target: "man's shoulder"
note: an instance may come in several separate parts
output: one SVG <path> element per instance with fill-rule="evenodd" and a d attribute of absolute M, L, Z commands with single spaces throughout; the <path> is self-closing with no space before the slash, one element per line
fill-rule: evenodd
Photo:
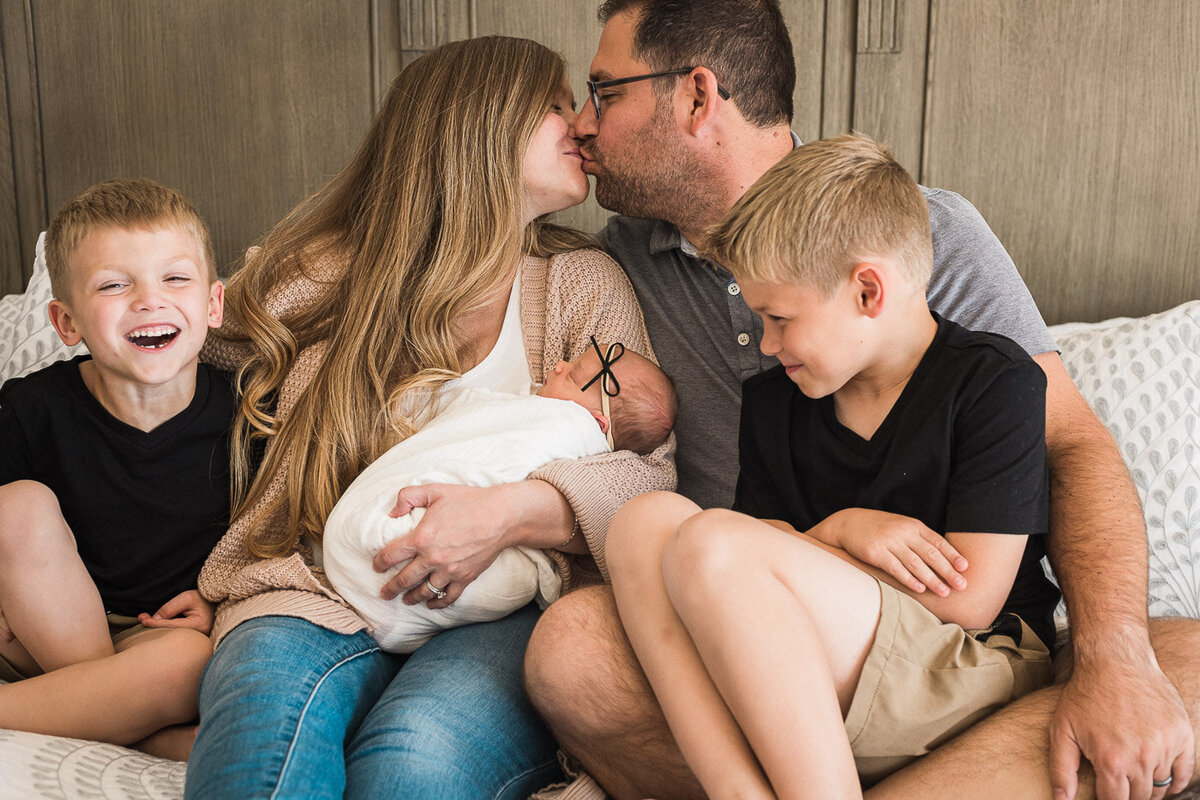
<path fill-rule="evenodd" d="M 601 244 L 626 270 L 642 261 L 654 257 L 663 252 L 679 245 L 679 235 L 677 230 L 669 223 L 660 220 L 637 218 L 620 215 L 612 215 L 597 236 Z"/>
<path fill-rule="evenodd" d="M 954 191 L 938 187 L 929 187 L 921 185 L 920 188 L 930 210 L 932 222 L 936 220 L 951 219 L 964 216 L 979 217 L 979 212 L 971 202 L 961 195 Z"/>
<path fill-rule="evenodd" d="M 647 245 L 654 230 L 662 223 L 658 220 L 631 217 L 618 214 L 614 214 L 609 217 L 605 225 L 599 233 L 599 237 L 606 247 L 611 243 L 626 245 L 640 244 Z"/>

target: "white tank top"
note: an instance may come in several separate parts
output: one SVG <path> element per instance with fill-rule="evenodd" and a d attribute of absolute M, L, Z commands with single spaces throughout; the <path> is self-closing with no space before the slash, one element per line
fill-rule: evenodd
<path fill-rule="evenodd" d="M 482 361 L 459 378 L 444 384 L 443 391 L 465 388 L 479 388 L 519 395 L 530 395 L 533 390 L 528 361 L 521 328 L 520 313 L 520 273 L 518 273 L 511 290 L 498 340 L 486 357 Z"/>
<path fill-rule="evenodd" d="M 482 361 L 459 378 L 447 382 L 440 387 L 438 396 L 462 388 L 480 388 L 520 395 L 531 395 L 533 390 L 520 322 L 520 273 L 518 272 L 510 293 L 500 334 L 496 343 L 488 354 Z M 308 543 L 312 549 L 315 564 L 320 568 L 323 564 L 322 548 L 310 539 Z"/>

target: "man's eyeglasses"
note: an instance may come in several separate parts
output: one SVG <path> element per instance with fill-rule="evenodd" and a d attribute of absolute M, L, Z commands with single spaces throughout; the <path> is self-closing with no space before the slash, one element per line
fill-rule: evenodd
<path fill-rule="evenodd" d="M 649 79 L 690 73 L 696 67 L 689 67 L 622 78 L 599 81 L 587 81 L 589 96 L 597 117 L 601 116 L 599 91 L 604 89 Z M 730 97 L 730 93 L 718 84 L 717 89 L 721 98 L 727 101 Z"/>

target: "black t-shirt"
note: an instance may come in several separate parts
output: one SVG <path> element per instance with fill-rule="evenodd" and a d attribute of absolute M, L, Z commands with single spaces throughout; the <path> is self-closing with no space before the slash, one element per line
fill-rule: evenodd
<path fill-rule="evenodd" d="M 80 356 L 0 386 L 0 485 L 25 478 L 46 484 L 54 493 L 77 542 L 78 551 L 109 612 L 133 616 L 141 612 L 152 613 L 178 593 L 194 588 L 202 563 L 227 528 L 229 513 L 229 434 L 235 406 L 229 376 L 209 366 L 199 364 L 194 398 L 187 408 L 152 431 L 146 433 L 113 417 L 87 389 L 79 372 Z"/>
<path fill-rule="evenodd" d="M 784 520 L 803 532 L 837 511 L 848 508 L 868 508 L 914 517 L 936 532 L 979 532 L 1029 535 L 1014 585 L 1002 610 L 1019 614 L 1048 646 L 1054 643 L 1053 611 L 1060 595 L 1040 566 L 1048 524 L 1048 473 L 1045 443 L 1045 375 L 1013 341 L 994 334 L 969 331 L 934 314 L 939 326 L 934 339 L 889 414 L 868 441 L 838 422 L 832 396 L 811 400 L 778 367 L 744 382 L 740 440 L 740 469 L 734 509 L 761 518 Z"/>

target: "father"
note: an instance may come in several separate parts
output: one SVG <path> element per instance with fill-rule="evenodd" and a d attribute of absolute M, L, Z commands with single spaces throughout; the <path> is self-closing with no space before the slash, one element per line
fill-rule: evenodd
<path fill-rule="evenodd" d="M 795 71 L 790 40 L 775 0 L 609 0 L 599 9 L 604 28 L 591 69 L 592 95 L 576 122 L 587 172 L 595 176 L 598 202 L 618 213 L 601 234 L 637 289 L 656 354 L 679 389 L 678 470 L 681 492 L 706 507 L 729 505 L 736 480 L 740 382 L 775 363 L 757 351 L 761 327 L 728 272 L 697 260 L 694 245 L 756 179 L 795 145 L 789 127 Z M 1048 545 L 1071 610 L 1074 664 L 1068 681 L 1023 698 L 877 787 L 871 796 L 919 797 L 954 786 L 954 796 L 1044 797 L 1054 789 L 1106 798 L 1156 798 L 1182 790 L 1193 774 L 1195 738 L 1189 718 L 1200 719 L 1200 622 L 1147 619 L 1145 539 L 1140 504 L 1114 443 L 1071 382 L 1037 311 L 1006 252 L 971 205 L 954 193 L 928 189 L 936 261 L 929 297 L 933 309 L 967 326 L 1007 334 L 1033 354 L 1048 376 L 1046 437 L 1052 469 L 1052 532 Z M 700 797 L 620 626 L 610 588 L 604 586 L 577 591 L 554 604 L 538 623 L 526 657 L 527 688 L 561 743 L 615 797 Z M 1151 786 L 1173 774 L 1169 789 Z"/>

